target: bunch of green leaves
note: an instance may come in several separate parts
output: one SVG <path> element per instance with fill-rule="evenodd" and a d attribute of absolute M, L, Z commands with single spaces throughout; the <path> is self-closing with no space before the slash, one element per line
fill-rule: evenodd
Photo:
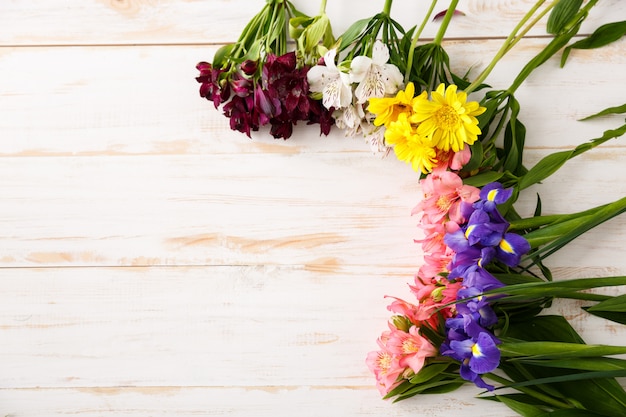
<path fill-rule="evenodd" d="M 405 52 L 410 44 L 411 40 L 411 35 L 415 28 L 413 28 L 406 32 L 402 25 L 392 18 L 390 12 L 391 10 L 392 0 L 386 0 L 383 11 L 374 15 L 374 16 L 356 21 L 339 37 L 337 51 L 342 54 L 344 64 L 348 64 L 355 56 L 367 56 L 371 57 L 374 44 L 380 38 L 389 50 L 390 56 L 389 62 L 395 65 L 403 72 L 406 65 L 406 56 Z"/>
<path fill-rule="evenodd" d="M 306 16 L 301 14 L 289 20 L 289 31 L 290 37 L 296 41 L 297 48 L 296 49 L 299 60 L 305 65 L 311 66 L 316 65 L 320 57 L 335 44 L 335 39 L 333 34 L 330 20 L 325 11 L 326 4 L 326 0 L 323 0 L 321 4 L 319 14 L 313 17 Z"/>
<path fill-rule="evenodd" d="M 277 55 L 282 55 L 287 52 L 288 34 L 287 22 L 293 18 L 306 18 L 289 0 L 266 0 L 266 4 L 248 23 L 242 31 L 237 42 L 222 46 L 214 55 L 212 66 L 217 69 L 223 69 L 230 68 L 247 60 L 256 61 L 262 60 L 269 53 Z"/>

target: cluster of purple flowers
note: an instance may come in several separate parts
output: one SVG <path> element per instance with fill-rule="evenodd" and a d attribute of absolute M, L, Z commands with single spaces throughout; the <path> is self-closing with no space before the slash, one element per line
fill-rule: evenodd
<path fill-rule="evenodd" d="M 230 120 L 230 129 L 245 133 L 249 138 L 252 131 L 258 131 L 260 126 L 270 125 L 270 134 L 275 138 L 289 138 L 297 121 L 305 121 L 309 124 L 319 123 L 321 133 L 327 136 L 334 122 L 331 110 L 325 109 L 320 100 L 314 100 L 309 95 L 309 86 L 307 78 L 308 66 L 298 66 L 295 51 L 278 56 L 269 53 L 263 63 L 248 60 L 238 65 L 232 64 L 225 68 L 216 68 L 207 62 L 199 62 L 196 67 L 201 73 L 196 79 L 201 85 L 199 91 L 201 96 L 214 103 L 216 108 L 223 104 L 223 112 Z"/>
<path fill-rule="evenodd" d="M 493 260 L 510 267 L 516 267 L 520 262 L 520 258 L 530 250 L 530 245 L 521 235 L 508 232 L 509 224 L 498 211 L 497 206 L 507 201 L 512 195 L 513 189 L 504 189 L 500 183 L 496 182 L 485 185 L 481 190 L 479 200 L 471 205 L 466 205 L 464 216 L 468 221 L 458 230 L 443 237 L 445 244 L 455 252 L 449 267 L 449 280 L 462 279 L 463 287 L 457 292 L 457 315 L 446 320 L 447 340 L 441 345 L 441 353 L 457 360 L 461 363 L 460 374 L 463 378 L 474 383 L 479 387 L 492 390 L 493 386 L 486 383 L 480 375 L 496 370 L 500 362 L 499 339 L 488 329 L 499 321 L 490 303 L 495 299 L 480 294 L 505 285 L 485 269 Z"/>

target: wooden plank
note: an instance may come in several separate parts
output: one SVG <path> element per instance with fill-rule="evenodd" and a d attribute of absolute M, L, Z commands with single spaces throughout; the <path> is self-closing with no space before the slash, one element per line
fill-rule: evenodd
<path fill-rule="evenodd" d="M 0 165 L 0 219 L 4 224 L 0 245 L 2 252 L 0 262 L 2 266 L 256 265 L 260 264 L 297 265 L 341 271 L 349 265 L 368 265 L 373 268 L 415 265 L 419 258 L 419 249 L 411 240 L 418 237 L 417 218 L 410 217 L 410 210 L 421 198 L 416 174 L 406 165 L 391 158 L 381 161 L 367 155 L 344 153 L 319 153 L 294 156 L 279 154 L 117 157 L 2 158 Z M 613 201 L 626 195 L 626 182 L 609 180 L 623 173 L 624 148 L 595 149 L 572 161 L 551 179 L 525 193 L 520 208 L 525 215 L 532 215 L 536 190 L 543 195 L 544 213 L 570 213 Z M 579 265 L 624 264 L 619 243 L 626 238 L 626 219 L 622 216 L 594 232 L 577 240 L 568 253 L 577 253 L 573 261 Z M 546 154 L 545 149 L 528 152 L 528 160 L 533 163 Z M 599 238 L 610 229 L 607 238 Z"/>
<path fill-rule="evenodd" d="M 475 391 L 469 387 L 450 394 L 426 396 L 396 404 L 380 400 L 377 391 L 370 389 L 338 386 L 329 388 L 323 387 L 252 387 L 248 388 L 228 387 L 132 387 L 61 389 L 24 389 L 0 390 L 0 399 L 4 412 L 11 416 L 38 417 L 43 415 L 52 417 L 76 414 L 87 417 L 109 415 L 135 417 L 145 416 L 160 417 L 170 416 L 191 417 L 201 415 L 224 416 L 291 417 L 295 415 L 305 417 L 317 417 L 321 415 L 364 416 L 378 417 L 387 415 L 444 417 L 451 415 L 458 417 L 515 417 L 514 413 L 502 405 L 474 398 Z"/>
<path fill-rule="evenodd" d="M 0 46 L 23 45 L 157 44 L 222 43 L 235 41 L 247 23 L 263 6 L 263 1 L 237 0 L 188 1 L 96 0 L 67 2 L 63 0 L 37 0 L 26 2 L 0 2 L 0 23 L 3 29 L 0 35 Z M 506 37 L 535 2 L 530 0 L 460 0 L 458 8 L 466 14 L 455 18 L 447 32 L 448 38 Z M 335 36 L 339 36 L 356 20 L 373 16 L 382 10 L 383 2 L 360 2 L 357 8 L 350 2 L 328 2 L 327 11 L 332 23 Z M 626 17 L 626 5 L 619 0 L 604 0 L 602 5 L 595 8 L 581 29 L 581 33 L 589 33 L 601 24 L 622 20 Z M 392 8 L 392 16 L 406 28 L 421 24 L 430 2 L 395 2 Z M 304 13 L 314 15 L 318 13 L 319 2 L 307 2 L 300 0 L 293 3 Z M 433 38 L 439 27 L 438 22 L 429 22 L 423 34 L 423 38 Z M 528 34 L 535 36 L 545 35 L 545 20 Z M 441 4 L 436 11 L 444 10 L 446 6 Z"/>
<path fill-rule="evenodd" d="M 4 295 L 0 308 L 0 328 L 4 337 L 0 349 L 0 364 L 3 374 L 0 384 L 5 396 L 13 388 L 75 388 L 114 393 L 116 387 L 233 387 L 286 390 L 308 387 L 364 389 L 372 390 L 375 383 L 364 362 L 367 352 L 377 348 L 375 340 L 385 328 L 391 313 L 385 309 L 389 301 L 383 296 L 391 295 L 411 300 L 407 285 L 412 275 L 390 277 L 365 267 L 353 268 L 347 273 L 324 274 L 293 267 L 258 266 L 254 267 L 84 268 L 0 268 L 0 293 Z M 626 328 L 582 313 L 577 302 L 567 302 L 558 306 L 589 343 L 626 344 Z M 605 272 L 599 269 L 570 267 L 554 269 L 557 280 Z M 467 392 L 464 399 L 479 392 Z"/>
<path fill-rule="evenodd" d="M 202 47 L 154 47 L 11 48 L 0 50 L 0 65 L 3 69 L 3 81 L 0 86 L 0 156 L 19 156 L 167 155 L 267 153 L 296 154 L 312 152 L 370 152 L 363 138 L 345 138 L 338 129 L 328 137 L 320 137 L 318 127 L 297 125 L 294 136 L 286 141 L 272 139 L 267 132 L 257 132 L 251 141 L 245 135 L 230 130 L 228 120 L 208 102 L 199 97 L 195 66 L 198 61 L 210 58 L 215 50 Z M 558 148 L 575 145 L 601 135 L 604 130 L 618 126 L 622 120 L 617 116 L 586 122 L 576 120 L 623 101 L 621 72 L 614 69 L 626 67 L 626 39 L 600 50 L 573 52 L 566 68 L 558 69 L 558 59 L 551 60 L 530 77 L 517 93 L 521 106 L 521 118 L 527 126 L 527 147 Z M 448 49 L 454 66 L 462 73 L 475 66 L 475 75 L 484 68 L 500 45 L 500 41 L 451 42 Z M 520 44 L 502 60 L 488 81 L 496 89 L 506 89 L 525 63 L 545 46 L 547 40 L 528 40 Z M 55 62 L 42 71 L 40 62 Z M 480 91 L 473 99 L 481 99 Z M 581 81 L 591 77 L 590 83 Z M 621 141 L 611 144 L 622 146 Z"/>

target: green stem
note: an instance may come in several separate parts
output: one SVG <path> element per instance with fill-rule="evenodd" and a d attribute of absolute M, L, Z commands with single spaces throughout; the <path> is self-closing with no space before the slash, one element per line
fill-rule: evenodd
<path fill-rule="evenodd" d="M 567 44 L 572 37 L 576 34 L 580 25 L 587 15 L 590 9 L 596 4 L 598 0 L 592 0 L 584 6 L 569 23 L 550 43 L 544 50 L 529 62 L 522 70 L 509 88 L 509 91 L 514 92 L 530 74 L 533 70 L 542 64 Z"/>
<path fill-rule="evenodd" d="M 570 404 L 558 400 L 552 397 L 542 393 L 534 390 L 527 387 L 515 387 L 515 389 L 526 394 L 546 403 L 559 408 L 560 409 L 569 409 L 574 408 Z M 500 383 L 504 385 L 512 384 L 512 381 L 506 379 L 492 373 L 488 373 L 483 375 L 492 380 Z"/>
<path fill-rule="evenodd" d="M 570 214 L 561 214 L 538 216 L 511 221 L 510 224 L 509 230 L 519 230 L 544 226 L 552 224 L 555 224 L 593 214 L 608 207 L 609 206 L 617 202 L 612 202 L 583 211 Z"/>
<path fill-rule="evenodd" d="M 458 3 L 458 0 L 452 0 L 448 9 L 447 10 L 440 27 L 433 41 L 433 43 L 437 45 L 441 45 L 443 38 Z"/>
<path fill-rule="evenodd" d="M 390 13 L 393 0 L 385 0 L 385 4 L 382 13 L 388 16 L 390 16 Z"/>
<path fill-rule="evenodd" d="M 325 14 L 326 8 L 327 0 L 322 0 L 320 6 L 319 15 Z"/>
<path fill-rule="evenodd" d="M 526 23 L 532 17 L 545 1 L 546 0 L 538 0 L 536 4 L 531 8 L 515 27 L 496 54 L 488 65 L 479 75 L 464 91 L 468 94 L 480 85 L 488 76 L 499 61 L 521 38 L 517 38 L 519 32 Z M 547 7 L 551 8 L 560 0 L 557 0 Z M 524 35 L 532 26 L 530 26 L 523 31 Z M 533 24 L 537 22 L 534 20 Z"/>
<path fill-rule="evenodd" d="M 430 7 L 423 20 L 420 26 L 412 39 L 409 51 L 406 70 L 405 72 L 404 83 L 406 84 L 409 80 L 411 69 L 413 64 L 414 52 L 418 41 L 427 23 L 430 19 L 430 17 L 436 5 L 438 0 L 432 0 Z"/>

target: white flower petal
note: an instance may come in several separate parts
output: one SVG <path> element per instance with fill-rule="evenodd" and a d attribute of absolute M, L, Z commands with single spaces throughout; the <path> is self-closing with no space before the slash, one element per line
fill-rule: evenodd
<path fill-rule="evenodd" d="M 382 75 L 385 86 L 385 95 L 391 95 L 395 94 L 398 90 L 402 88 L 403 86 L 404 77 L 396 66 L 392 64 L 384 64 L 382 67 Z"/>
<path fill-rule="evenodd" d="M 373 47 L 372 56 L 372 60 L 374 64 L 383 66 L 381 65 L 386 64 L 390 57 L 389 51 L 387 46 L 383 44 L 380 40 L 377 40 Z"/>
<path fill-rule="evenodd" d="M 339 77 L 338 71 L 331 71 L 328 67 L 321 65 L 315 65 L 308 70 L 307 75 L 307 80 L 309 84 L 309 89 L 314 92 L 322 92 L 327 84 L 335 79 Z"/>
<path fill-rule="evenodd" d="M 384 97 L 385 93 L 385 84 L 383 78 L 383 74 L 374 65 L 366 75 L 364 79 L 360 82 L 355 91 L 355 95 L 359 103 L 365 103 L 369 98 L 376 97 Z"/>
<path fill-rule="evenodd" d="M 372 65 L 372 59 L 368 57 L 364 56 L 357 56 L 352 59 L 350 71 L 350 82 L 357 83 L 361 82 L 366 75 Z"/>
<path fill-rule="evenodd" d="M 329 49 L 324 56 L 324 62 L 327 67 L 332 71 L 336 71 L 338 72 L 335 62 L 336 53 L 337 53 L 336 49 Z"/>

